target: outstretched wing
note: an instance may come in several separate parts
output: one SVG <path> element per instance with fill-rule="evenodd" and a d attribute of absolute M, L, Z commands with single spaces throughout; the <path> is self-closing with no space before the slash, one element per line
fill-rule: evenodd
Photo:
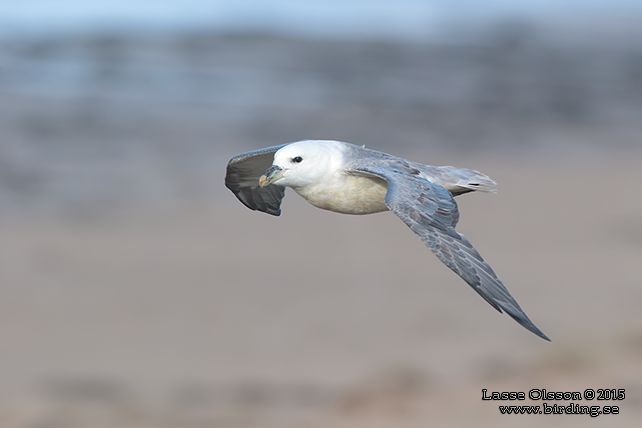
<path fill-rule="evenodd" d="M 244 205 L 253 210 L 258 210 L 276 216 L 281 215 L 280 204 L 284 196 L 285 188 L 282 186 L 272 184 L 262 188 L 258 184 L 259 177 L 269 168 L 273 161 L 274 153 L 285 145 L 274 146 L 240 154 L 234 157 L 228 162 L 225 180 L 225 184 L 236 196 Z"/>
<path fill-rule="evenodd" d="M 373 175 L 386 180 L 388 188 L 385 200 L 386 204 L 406 225 L 412 229 L 443 263 L 465 280 L 474 290 L 492 306 L 500 312 L 504 311 L 522 326 L 544 339 L 550 340 L 539 328 L 535 326 L 499 279 L 493 270 L 466 238 L 454 229 L 459 216 L 457 205 L 450 192 L 443 187 L 394 166 L 380 166 L 370 163 L 362 166 L 354 165 L 351 172 Z"/>

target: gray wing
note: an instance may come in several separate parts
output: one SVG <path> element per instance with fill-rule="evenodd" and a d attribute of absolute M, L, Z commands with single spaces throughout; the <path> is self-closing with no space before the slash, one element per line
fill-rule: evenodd
<path fill-rule="evenodd" d="M 284 196 L 285 187 L 277 185 L 269 185 L 263 188 L 259 187 L 258 182 L 259 177 L 271 166 L 275 152 L 285 145 L 274 146 L 240 154 L 234 157 L 228 162 L 225 180 L 226 187 L 231 190 L 244 205 L 253 210 L 258 210 L 276 216 L 281 215 L 280 204 Z"/>
<path fill-rule="evenodd" d="M 499 279 L 493 270 L 466 238 L 454 229 L 459 216 L 457 205 L 451 194 L 447 189 L 393 165 L 378 166 L 371 162 L 362 166 L 354 165 L 351 172 L 371 174 L 386 180 L 388 188 L 385 200 L 386 204 L 436 255 L 441 261 L 463 279 L 483 298 L 499 312 L 504 311 L 516 321 L 530 331 L 544 339 L 550 340 L 539 328 L 535 326 Z"/>

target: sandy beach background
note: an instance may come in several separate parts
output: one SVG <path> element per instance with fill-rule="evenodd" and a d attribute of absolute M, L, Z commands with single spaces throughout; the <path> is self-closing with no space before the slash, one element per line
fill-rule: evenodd
<path fill-rule="evenodd" d="M 519 20 L 502 20 L 456 38 L 332 37 L 208 29 L 137 32 L 114 30 L 3 35 L 0 40 L 0 426 L 4 428 L 167 427 L 247 427 L 512 426 L 634 426 L 642 417 L 642 280 L 639 272 L 642 259 L 642 119 L 642 38 L 594 38 L 543 31 L 539 25 Z M 553 339 L 547 344 L 494 310 L 434 258 L 402 223 L 388 212 L 359 218 L 319 211 L 288 191 L 280 218 L 249 211 L 222 184 L 228 158 L 242 151 L 307 138 L 341 139 L 432 164 L 448 164 L 479 169 L 499 181 L 500 193 L 459 196 L 460 228 L 492 265 L 531 318 Z M 620 415 L 500 415 L 496 403 L 481 401 L 481 389 L 513 391 L 583 391 L 587 388 L 626 388 L 626 399 L 619 404 Z"/>

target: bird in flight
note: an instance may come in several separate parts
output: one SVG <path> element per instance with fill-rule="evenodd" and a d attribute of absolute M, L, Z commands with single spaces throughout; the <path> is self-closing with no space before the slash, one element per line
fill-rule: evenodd
<path fill-rule="evenodd" d="M 251 209 L 278 216 L 281 212 L 280 205 L 287 186 L 318 208 L 346 214 L 369 214 L 390 210 L 404 222 L 446 266 L 456 273 L 496 310 L 506 313 L 522 326 L 545 340 L 550 340 L 528 317 L 489 265 L 467 239 L 455 229 L 460 214 L 454 196 L 475 191 L 495 192 L 496 182 L 478 171 L 450 166 L 430 166 L 345 142 L 326 140 L 307 140 L 256 150 L 235 156 L 228 162 L 225 184 L 245 206 Z"/>

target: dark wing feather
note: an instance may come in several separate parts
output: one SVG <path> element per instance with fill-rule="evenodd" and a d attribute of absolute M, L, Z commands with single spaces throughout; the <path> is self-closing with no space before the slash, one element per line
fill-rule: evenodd
<path fill-rule="evenodd" d="M 263 188 L 259 187 L 258 182 L 259 177 L 270 167 L 273 161 L 274 153 L 285 145 L 279 145 L 240 154 L 234 157 L 228 162 L 225 183 L 226 187 L 230 189 L 244 205 L 253 210 L 258 210 L 273 215 L 281 215 L 280 204 L 284 196 L 285 187 L 277 185 L 269 185 Z"/>
<path fill-rule="evenodd" d="M 353 172 L 372 174 L 387 181 L 386 205 L 431 249 L 442 262 L 463 279 L 485 300 L 498 311 L 505 312 L 521 325 L 530 331 L 546 340 L 550 340 L 539 328 L 535 326 L 499 279 L 493 270 L 466 238 L 454 229 L 459 216 L 457 205 L 450 192 L 443 187 L 417 176 L 409 175 L 400 169 L 371 165 L 355 166 Z"/>

